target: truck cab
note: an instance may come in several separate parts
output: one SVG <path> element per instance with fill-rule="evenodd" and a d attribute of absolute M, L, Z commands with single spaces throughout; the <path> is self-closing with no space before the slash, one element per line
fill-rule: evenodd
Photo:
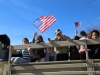
<path fill-rule="evenodd" d="M 9 53 L 9 49 L 7 48 L 10 44 L 10 38 L 5 34 L 1 34 L 0 37 L 0 42 L 2 45 L 0 49 L 0 61 L 4 61 L 8 60 Z"/>

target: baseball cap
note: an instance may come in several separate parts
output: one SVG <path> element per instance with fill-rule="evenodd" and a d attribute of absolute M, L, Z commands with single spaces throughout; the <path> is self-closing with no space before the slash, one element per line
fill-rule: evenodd
<path fill-rule="evenodd" d="M 55 32 L 56 36 L 57 35 L 62 32 L 60 29 L 57 29 Z"/>

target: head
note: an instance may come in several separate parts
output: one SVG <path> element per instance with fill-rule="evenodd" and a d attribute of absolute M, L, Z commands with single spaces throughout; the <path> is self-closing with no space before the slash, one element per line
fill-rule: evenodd
<path fill-rule="evenodd" d="M 36 40 L 38 40 L 40 42 L 44 42 L 43 39 L 44 38 L 40 35 L 38 35 Z"/>
<path fill-rule="evenodd" d="M 23 44 L 29 44 L 29 40 L 26 38 L 25 37 L 22 41 Z"/>
<path fill-rule="evenodd" d="M 61 37 L 62 35 L 62 31 L 59 29 L 58 28 L 55 32 L 56 36 Z"/>
<path fill-rule="evenodd" d="M 87 36 L 88 39 L 92 39 L 91 34 L 90 32 Z"/>
<path fill-rule="evenodd" d="M 97 30 L 93 30 L 91 33 L 92 40 L 93 39 L 98 39 L 99 37 L 99 31 Z"/>
<path fill-rule="evenodd" d="M 81 38 L 78 36 L 74 36 L 73 40 L 79 40 Z"/>
<path fill-rule="evenodd" d="M 85 31 L 81 31 L 80 34 L 82 36 L 87 36 L 87 33 Z"/>
<path fill-rule="evenodd" d="M 51 53 L 54 51 L 54 47 L 49 47 L 51 48 L 47 48 L 48 52 Z"/>

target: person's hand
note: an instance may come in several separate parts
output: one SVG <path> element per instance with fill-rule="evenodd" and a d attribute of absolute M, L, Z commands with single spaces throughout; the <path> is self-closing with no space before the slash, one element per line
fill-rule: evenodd
<path fill-rule="evenodd" d="M 35 38 L 37 36 L 37 32 L 35 32 L 34 35 Z"/>
<path fill-rule="evenodd" d="M 43 58 L 42 57 L 41 62 L 45 62 L 45 59 Z"/>
<path fill-rule="evenodd" d="M 10 46 L 7 46 L 8 49 L 10 49 Z"/>
<path fill-rule="evenodd" d="M 29 45 L 28 50 L 29 52 L 31 48 L 31 47 Z"/>
<path fill-rule="evenodd" d="M 39 40 L 36 40 L 35 43 L 40 43 Z"/>

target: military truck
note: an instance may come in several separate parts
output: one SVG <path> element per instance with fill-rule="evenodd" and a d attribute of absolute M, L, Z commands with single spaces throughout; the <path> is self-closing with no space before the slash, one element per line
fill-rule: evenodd
<path fill-rule="evenodd" d="M 4 70 L 4 64 L 7 64 L 8 62 L 9 52 L 9 48 L 8 50 L 7 46 L 10 46 L 10 39 L 6 34 L 2 34 L 1 36 L 0 34 L 0 75 L 2 75 L 2 74 Z"/>
<path fill-rule="evenodd" d="M 40 44 L 40 43 L 35 44 L 34 42 L 34 44 L 20 45 L 11 45 L 10 44 L 10 41 L 9 37 L 8 36 L 4 34 L 5 35 L 0 35 L 0 54 L 1 58 L 0 65 L 0 75 L 100 75 L 100 59 L 89 59 L 88 56 L 88 51 L 86 50 L 86 60 L 81 60 L 61 61 L 44 62 L 34 62 L 26 63 L 18 64 L 14 64 L 10 63 L 10 59 L 12 54 L 11 50 L 15 50 L 29 48 L 27 47 L 31 46 L 31 48 L 46 48 L 51 47 L 68 46 L 85 45 L 86 49 L 87 48 L 87 45 L 96 44 L 100 44 L 100 39 L 92 40 L 85 40 L 69 41 L 64 42 L 66 41 L 53 41 L 49 43 L 44 43 Z M 9 44 L 10 46 L 10 48 L 8 51 L 7 47 L 8 45 L 9 47 Z M 9 61 L 8 58 L 8 54 L 9 56 Z"/>

